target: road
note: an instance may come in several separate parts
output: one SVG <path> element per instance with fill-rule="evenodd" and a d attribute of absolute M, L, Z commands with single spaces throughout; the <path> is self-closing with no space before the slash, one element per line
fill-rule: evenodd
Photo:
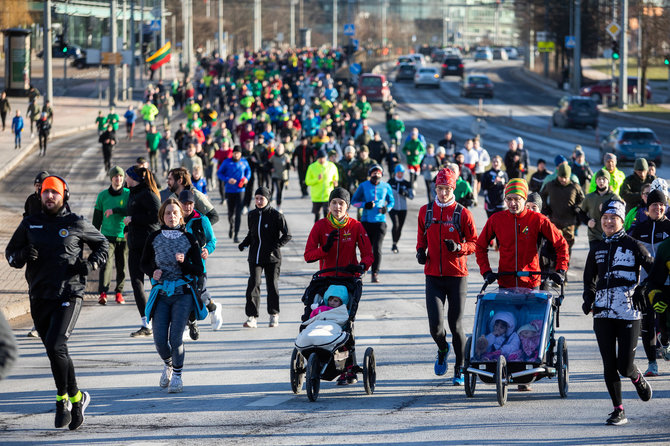
<path fill-rule="evenodd" d="M 257 329 L 243 329 L 245 284 L 248 277 L 246 257 L 226 236 L 225 218 L 214 227 L 220 242 L 208 262 L 208 287 L 222 307 L 225 322 L 222 331 L 214 332 L 203 322 L 200 341 L 187 343 L 183 394 L 169 394 L 157 386 L 162 365 L 150 338 L 137 339 L 127 336 L 138 327 L 138 313 L 128 292 L 128 305 L 98 306 L 95 300 L 87 300 L 69 346 L 77 370 L 80 386 L 92 394 L 85 424 L 78 432 L 53 430 L 54 390 L 49 365 L 40 342 L 23 336 L 27 327 L 16 328 L 21 356 L 10 378 L 0 382 L 0 427 L 3 444 L 29 445 L 65 442 L 72 444 L 391 444 L 667 444 L 670 389 L 670 363 L 660 362 L 661 377 L 651 379 L 655 397 L 648 403 L 640 402 L 631 383 L 623 382 L 625 410 L 631 424 L 615 428 L 604 424 L 611 407 L 602 376 L 601 364 L 590 317 L 582 315 L 580 275 L 586 255 L 586 231 L 580 230 L 571 265 L 570 279 L 557 333 L 567 339 L 570 362 L 570 390 L 566 400 L 559 397 L 556 379 L 545 379 L 535 383 L 530 393 L 511 390 L 505 407 L 497 406 L 494 387 L 479 383 L 474 398 L 466 398 L 462 387 L 451 386 L 453 354 L 447 375 L 439 378 L 432 373 L 436 348 L 429 334 L 424 301 L 424 276 L 414 257 L 417 212 L 426 193 L 420 183 L 396 256 L 390 252 L 390 242 L 385 243 L 380 284 L 371 284 L 366 276 L 356 327 L 359 361 L 366 347 L 373 347 L 377 360 L 377 386 L 374 395 L 366 396 L 361 383 L 342 388 L 324 381 L 318 402 L 310 403 L 304 393 L 295 396 L 290 390 L 288 365 L 303 308 L 299 300 L 316 266 L 304 263 L 302 255 L 311 224 L 308 201 L 300 198 L 294 173 L 283 209 L 294 239 L 285 247 L 280 283 L 281 305 L 280 327 L 269 329 L 267 316 L 262 314 Z M 73 209 L 89 216 L 96 193 L 106 187 L 98 141 L 93 131 L 53 143 L 49 160 L 32 159 L 0 184 L 0 196 L 8 206 L 21 207 L 36 171 L 45 168 L 68 176 L 73 195 Z M 462 103 L 453 90 L 454 82 L 446 81 L 438 94 L 395 84 L 394 93 L 402 102 L 399 113 L 409 126 L 416 125 L 434 142 L 451 128 L 461 141 L 468 136 L 472 117 L 449 103 Z M 534 158 L 572 149 L 569 142 L 492 123 L 483 139 L 491 152 L 501 154 L 507 139 L 522 134 Z M 474 310 L 481 279 L 472 255 L 464 323 L 466 334 L 472 331 Z M 120 143 L 118 161 L 125 166 L 143 151 L 142 144 Z M 485 218 L 481 205 L 472 209 L 478 229 L 483 226 Z M 637 353 L 637 365 L 644 370 L 646 365 L 641 346 Z M 382 115 L 375 106 L 374 125 L 380 127 Z"/>

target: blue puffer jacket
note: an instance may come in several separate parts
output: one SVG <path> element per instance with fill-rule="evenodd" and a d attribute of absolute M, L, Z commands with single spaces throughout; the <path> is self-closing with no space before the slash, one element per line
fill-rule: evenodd
<path fill-rule="evenodd" d="M 225 183 L 225 193 L 236 193 L 245 191 L 245 186 L 239 187 L 240 180 L 244 178 L 248 181 L 251 176 L 251 170 L 247 161 L 243 158 L 236 162 L 231 158 L 224 160 L 217 172 L 218 179 Z M 228 182 L 231 178 L 236 180 L 233 185 Z"/>
<path fill-rule="evenodd" d="M 352 201 L 352 205 L 363 209 L 361 222 L 386 222 L 386 212 L 394 207 L 394 198 L 392 189 L 388 183 L 381 181 L 377 185 L 373 185 L 369 180 L 360 184 L 354 194 Z M 365 209 L 365 204 L 369 202 L 375 202 L 374 208 L 369 209 Z"/>

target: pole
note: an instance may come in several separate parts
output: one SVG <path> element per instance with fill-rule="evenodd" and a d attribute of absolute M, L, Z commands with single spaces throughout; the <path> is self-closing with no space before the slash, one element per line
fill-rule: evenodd
<path fill-rule="evenodd" d="M 338 44 L 338 0 L 333 0 L 333 12 L 332 39 L 332 49 L 337 48 Z"/>
<path fill-rule="evenodd" d="M 643 46 L 642 45 L 642 17 L 638 9 L 638 15 L 637 19 L 638 23 L 637 34 L 637 91 L 636 100 L 639 105 L 643 104 L 643 94 L 646 93 L 646 88 L 642 88 L 642 66 L 641 68 Z"/>
<path fill-rule="evenodd" d="M 548 35 L 549 27 L 549 0 L 545 0 L 544 3 L 545 7 L 544 28 L 545 36 Z M 543 55 L 544 73 L 544 77 L 547 78 L 549 77 L 549 53 L 545 52 Z"/>
<path fill-rule="evenodd" d="M 219 54 L 222 59 L 225 59 L 226 55 L 224 52 L 223 29 L 224 29 L 223 24 L 223 0 L 218 0 L 218 42 L 217 42 Z"/>
<path fill-rule="evenodd" d="M 295 48 L 296 44 L 295 37 L 295 8 L 296 0 L 291 0 L 290 3 L 290 44 L 291 48 Z"/>
<path fill-rule="evenodd" d="M 45 101 L 50 101 L 53 105 L 53 88 L 52 65 L 52 35 L 51 12 L 51 0 L 44 0 L 44 23 L 43 46 L 43 53 L 45 84 L 45 93 L 44 97 Z"/>
<path fill-rule="evenodd" d="M 140 84 L 143 84 L 144 80 L 144 50 L 143 52 L 144 44 L 144 14 L 145 0 L 140 0 L 140 21 L 139 32 L 140 66 Z"/>
<path fill-rule="evenodd" d="M 123 15 L 122 24 L 122 39 L 124 43 L 124 49 L 127 49 L 127 0 L 122 0 L 122 17 Z M 128 89 L 127 81 L 128 69 L 127 64 L 122 64 L 122 80 L 121 78 L 122 85 L 122 101 L 126 101 L 128 98 L 128 94 L 127 87 Z"/>
<path fill-rule="evenodd" d="M 69 27 L 69 23 L 68 8 L 69 0 L 65 2 L 65 15 L 64 20 L 65 24 L 64 28 L 62 32 L 62 42 L 69 42 L 68 35 Z M 65 95 L 67 88 L 67 64 L 68 58 L 66 54 L 63 60 L 64 61 L 63 90 L 63 94 Z"/>
<path fill-rule="evenodd" d="M 117 32 L 116 15 L 117 17 L 116 4 L 117 0 L 110 0 L 110 17 L 109 28 L 111 49 L 111 53 L 117 53 Z M 115 106 L 116 96 L 116 64 L 111 62 L 109 69 L 109 106 L 111 107 Z"/>
<path fill-rule="evenodd" d="M 130 0 L 130 47 L 132 58 L 131 56 L 130 71 L 130 86 L 131 90 L 135 88 L 136 73 L 135 54 L 135 48 L 136 44 L 135 39 L 135 0 Z"/>
<path fill-rule="evenodd" d="M 261 0 L 254 0 L 254 7 L 253 12 L 254 20 L 253 47 L 254 51 L 260 50 L 262 45 L 262 29 L 261 22 L 262 18 L 261 13 Z"/>
<path fill-rule="evenodd" d="M 160 40 L 158 48 L 162 48 L 162 47 L 166 42 L 166 36 L 165 30 L 166 32 L 165 20 L 164 20 L 166 16 L 165 11 L 165 0 L 160 0 Z M 164 77 L 164 65 L 161 65 L 159 71 L 159 80 L 162 81 Z"/>
<path fill-rule="evenodd" d="M 381 0 L 381 10 L 382 32 L 382 47 L 386 47 L 388 38 L 387 35 L 387 12 L 388 4 L 385 0 Z"/>
<path fill-rule="evenodd" d="M 299 0 L 299 28 L 302 29 L 304 28 L 303 13 L 303 0 Z"/>
<path fill-rule="evenodd" d="M 620 69 L 619 90 L 618 107 L 624 110 L 627 109 L 628 101 L 627 63 L 628 53 L 628 0 L 622 0 L 621 29 L 621 50 Z"/>
<path fill-rule="evenodd" d="M 573 50 L 573 61 L 574 65 L 573 70 L 573 89 L 575 94 L 579 94 L 579 90 L 581 86 L 581 0 L 575 0 L 575 13 L 574 26 L 575 46 Z"/>

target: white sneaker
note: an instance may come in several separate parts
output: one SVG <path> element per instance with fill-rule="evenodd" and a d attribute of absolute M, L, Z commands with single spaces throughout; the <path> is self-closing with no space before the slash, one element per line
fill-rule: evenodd
<path fill-rule="evenodd" d="M 211 326 L 212 330 L 216 331 L 221 329 L 222 323 L 223 323 L 221 306 L 214 302 L 212 302 L 215 307 L 214 311 L 210 312 Z"/>
<path fill-rule="evenodd" d="M 169 393 L 179 393 L 183 391 L 183 384 L 181 376 L 173 375 L 170 380 L 168 390 Z"/>
<path fill-rule="evenodd" d="M 170 383 L 170 381 L 172 377 L 172 371 L 173 373 L 172 367 L 168 366 L 169 365 L 164 365 L 164 368 L 160 379 L 159 386 L 162 388 L 167 388 Z"/>
<path fill-rule="evenodd" d="M 248 328 L 257 328 L 257 321 L 256 317 L 250 316 L 249 316 L 247 320 L 243 325 L 243 327 Z"/>
<path fill-rule="evenodd" d="M 182 337 L 182 341 L 185 342 L 190 341 L 191 339 L 189 333 L 189 331 L 188 326 L 187 326 L 184 331 Z"/>
<path fill-rule="evenodd" d="M 279 324 L 279 319 L 278 314 L 272 314 L 274 315 L 270 315 L 269 327 L 277 327 Z"/>
<path fill-rule="evenodd" d="M 249 208 L 245 206 L 242 211 L 243 216 L 244 215 L 247 215 L 248 211 L 249 213 Z"/>

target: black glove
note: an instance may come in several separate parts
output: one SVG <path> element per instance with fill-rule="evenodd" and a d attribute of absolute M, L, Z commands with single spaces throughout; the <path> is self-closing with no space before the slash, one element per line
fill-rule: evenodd
<path fill-rule="evenodd" d="M 445 239 L 444 242 L 447 248 L 450 252 L 457 252 L 461 250 L 462 248 L 461 244 L 456 242 L 455 241 L 450 239 Z"/>
<path fill-rule="evenodd" d="M 649 291 L 648 295 L 649 301 L 652 305 L 652 307 L 656 313 L 663 313 L 667 310 L 668 306 L 668 299 L 665 294 L 661 290 L 656 289 Z"/>
<path fill-rule="evenodd" d="M 641 285 L 635 286 L 634 292 L 632 298 L 632 305 L 635 310 L 642 312 L 646 311 L 647 307 L 647 301 L 645 297 L 645 286 Z"/>
<path fill-rule="evenodd" d="M 23 260 L 23 261 L 27 262 L 28 261 L 36 261 L 38 257 L 39 254 L 36 248 L 31 244 L 29 244 L 20 251 L 20 255 Z"/>
<path fill-rule="evenodd" d="M 74 264 L 70 266 L 70 272 L 77 275 L 84 276 L 88 275 L 90 272 L 94 271 L 98 266 L 94 263 L 90 263 L 84 260 L 77 260 Z"/>
<path fill-rule="evenodd" d="M 584 301 L 582 305 L 582 310 L 585 315 L 588 315 L 592 310 L 592 302 L 588 301 Z"/>
<path fill-rule="evenodd" d="M 326 243 L 323 245 L 322 249 L 324 252 L 328 252 L 332 247 L 335 241 L 337 241 L 339 237 L 339 230 L 335 229 L 329 233 Z"/>
<path fill-rule="evenodd" d="M 374 206 L 374 202 L 372 201 L 368 202 L 366 202 L 364 206 L 365 209 L 372 209 Z"/>
<path fill-rule="evenodd" d="M 238 246 L 239 251 L 243 251 L 244 250 L 246 246 L 245 247 L 244 243 L 240 243 Z"/>
<path fill-rule="evenodd" d="M 565 271 L 563 270 L 557 270 L 557 271 L 550 273 L 549 277 L 556 285 L 560 285 L 564 283 L 565 279 Z"/>
<path fill-rule="evenodd" d="M 352 264 L 345 267 L 345 271 L 352 274 L 363 274 L 365 271 L 365 264 L 361 263 L 357 264 Z"/>
<path fill-rule="evenodd" d="M 427 258 L 426 252 L 425 249 L 419 249 L 416 254 L 416 258 L 419 264 L 424 265 L 426 264 Z"/>
<path fill-rule="evenodd" d="M 498 278 L 498 276 L 497 274 L 492 272 L 493 271 L 488 271 L 488 272 L 484 274 L 484 278 L 487 284 L 491 284 L 495 282 Z"/>
<path fill-rule="evenodd" d="M 384 206 L 380 208 L 380 213 L 382 214 L 386 214 L 387 210 L 387 208 L 388 207 Z"/>

